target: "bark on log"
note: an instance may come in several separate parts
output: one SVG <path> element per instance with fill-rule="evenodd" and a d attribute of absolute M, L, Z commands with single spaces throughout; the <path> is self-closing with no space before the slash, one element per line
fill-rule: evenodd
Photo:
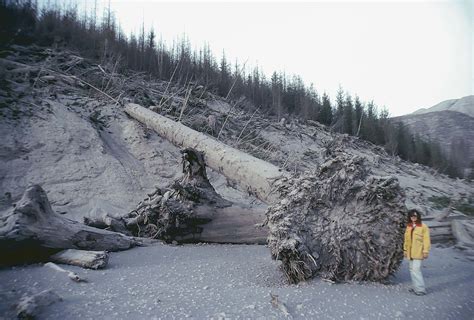
<path fill-rule="evenodd" d="M 186 148 L 191 148 L 204 153 L 205 161 L 206 165 L 222 174 L 228 178 L 234 180 L 250 193 L 255 194 L 258 198 L 267 203 L 271 203 L 278 200 L 272 192 L 272 185 L 274 181 L 287 174 L 279 168 L 267 162 L 228 146 L 218 141 L 211 137 L 189 128 L 179 123 L 173 121 L 137 104 L 127 104 L 125 107 L 125 112 L 132 117 L 149 127 L 153 129 L 160 135 L 176 145 Z"/>
<path fill-rule="evenodd" d="M 406 208 L 404 204 L 404 194 L 395 177 L 380 177 L 370 173 L 370 161 L 365 161 L 363 157 L 352 157 L 345 152 L 341 143 L 334 139 L 334 145 L 328 146 L 328 157 L 333 157 L 322 165 L 318 173 L 306 173 L 294 178 L 268 163 L 231 148 L 211 138 L 137 105 L 129 104 L 124 110 L 131 116 L 155 130 L 162 136 L 180 146 L 192 147 L 205 154 L 206 163 L 210 166 L 254 193 L 262 200 L 271 204 L 267 212 L 267 222 L 270 232 L 268 239 L 273 258 L 281 260 L 283 269 L 290 282 L 297 282 L 318 275 L 331 280 L 365 280 L 378 281 L 383 280 L 396 271 L 400 264 L 403 256 L 402 247 Z"/>
<path fill-rule="evenodd" d="M 22 198 L 15 207 L 1 213 L 0 218 L 0 249 L 2 253 L 0 259 L 0 265 L 4 265 L 45 260 L 51 255 L 65 249 L 103 250 L 112 251 L 125 250 L 142 243 L 137 239 L 117 233 L 90 227 L 63 217 L 53 211 L 44 191 L 40 186 L 34 185 L 27 188 Z"/>
<path fill-rule="evenodd" d="M 55 254 L 50 257 L 51 261 L 56 263 L 72 265 L 95 270 L 105 268 L 108 262 L 109 256 L 106 251 L 90 251 L 82 250 L 69 249 L 62 251 Z"/>

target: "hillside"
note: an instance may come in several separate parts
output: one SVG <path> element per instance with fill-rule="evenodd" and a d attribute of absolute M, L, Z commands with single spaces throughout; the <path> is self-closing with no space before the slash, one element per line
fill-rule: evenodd
<path fill-rule="evenodd" d="M 181 117 L 181 121 L 192 128 L 218 136 L 221 141 L 293 172 L 316 169 L 328 156 L 327 152 L 332 148 L 342 149 L 349 153 L 367 158 L 375 172 L 381 175 L 396 175 L 407 195 L 407 206 L 421 206 L 429 215 L 437 212 L 428 198 L 445 197 L 466 202 L 473 193 L 473 185 L 438 174 L 432 169 L 400 160 L 387 154 L 382 148 L 350 136 L 333 133 L 316 122 L 301 123 L 295 122 L 281 123 L 256 111 L 248 112 L 241 109 L 238 103 L 231 103 L 199 88 L 185 92 L 187 88 L 169 86 L 166 82 L 145 80 L 142 74 L 103 74 L 109 70 L 68 52 L 58 52 L 36 48 L 14 47 L 1 62 L 4 77 L 1 91 L 2 121 L 0 129 L 5 137 L 0 143 L 1 193 L 4 197 L 3 203 L 17 201 L 28 184 L 37 183 L 43 186 L 57 211 L 79 220 L 85 215 L 105 211 L 115 214 L 122 214 L 130 210 L 156 186 L 164 186 L 178 176 L 180 159 L 179 150 L 170 143 L 126 116 L 121 109 L 121 101 L 131 101 L 139 103 L 174 119 Z M 243 201 L 245 194 L 228 188 L 233 184 L 217 174 L 210 174 L 220 193 Z M 186 107 L 182 109 L 186 92 L 191 93 Z M 209 117 L 214 119 L 214 126 L 209 125 Z M 43 67 L 47 58 L 49 67 Z M 255 203 L 251 198 L 245 201 Z"/>
<path fill-rule="evenodd" d="M 458 99 L 452 99 L 441 102 L 429 108 L 422 108 L 412 113 L 412 115 L 424 114 L 426 113 L 442 111 L 455 111 L 463 113 L 468 115 L 474 118 L 474 95 L 470 95 L 472 96 L 468 96 Z"/>
<path fill-rule="evenodd" d="M 396 122 L 401 122 L 408 127 L 411 132 L 426 140 L 437 142 L 446 156 L 452 160 L 463 176 L 469 176 L 474 158 L 474 96 L 469 96 L 461 99 L 445 101 L 429 109 L 422 109 L 408 115 L 391 118 Z"/>

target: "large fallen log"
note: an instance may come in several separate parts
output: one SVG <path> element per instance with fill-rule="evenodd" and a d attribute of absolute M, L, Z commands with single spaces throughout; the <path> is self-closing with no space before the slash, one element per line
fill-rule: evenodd
<path fill-rule="evenodd" d="M 222 174 L 228 178 L 236 181 L 241 185 L 243 189 L 255 195 L 264 202 L 271 203 L 278 200 L 272 192 L 272 184 L 276 180 L 288 174 L 279 168 L 267 162 L 224 144 L 208 136 L 158 114 L 137 104 L 127 104 L 125 107 L 125 112 L 150 128 L 154 129 L 160 135 L 176 145 L 185 148 L 192 148 L 204 153 L 205 161 L 206 165 Z"/>
<path fill-rule="evenodd" d="M 27 188 L 22 198 L 15 206 L 1 213 L 0 218 L 0 265 L 5 265 L 45 260 L 51 255 L 65 249 L 70 249 L 120 251 L 141 244 L 136 238 L 126 236 L 122 234 L 90 227 L 75 221 L 70 220 L 54 212 L 43 189 L 36 184 Z"/>
<path fill-rule="evenodd" d="M 125 107 L 126 112 L 178 146 L 192 147 L 204 153 L 206 164 L 233 180 L 269 204 L 266 223 L 269 228 L 268 242 L 273 258 L 281 260 L 283 269 L 290 282 L 298 282 L 317 275 L 330 280 L 363 280 L 378 281 L 383 280 L 396 271 L 403 258 L 402 246 L 405 215 L 404 194 L 394 176 L 380 177 L 373 174 L 370 169 L 370 162 L 359 156 L 350 156 L 336 142 L 328 154 L 328 160 L 322 165 L 317 173 L 305 173 L 299 176 L 291 176 L 271 164 L 253 157 L 202 134 L 135 104 L 130 104 Z M 183 230 L 181 236 L 190 230 Z"/>

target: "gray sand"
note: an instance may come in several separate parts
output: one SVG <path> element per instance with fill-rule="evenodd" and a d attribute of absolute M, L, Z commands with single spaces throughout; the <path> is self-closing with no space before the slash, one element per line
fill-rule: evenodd
<path fill-rule="evenodd" d="M 474 312 L 474 270 L 472 262 L 466 259 L 461 252 L 451 248 L 433 248 L 431 255 L 424 265 L 423 271 L 427 284 L 428 296 L 418 297 L 408 292 L 410 282 L 407 264 L 404 262 L 390 284 L 368 283 L 355 283 L 333 284 L 316 279 L 297 285 L 288 285 L 278 267 L 279 263 L 271 260 L 269 251 L 265 246 L 247 245 L 196 245 L 174 246 L 158 244 L 153 246 L 112 254 L 107 268 L 99 271 L 87 270 L 71 266 L 61 266 L 65 269 L 71 270 L 88 279 L 88 283 L 74 283 L 63 273 L 55 271 L 40 264 L 0 270 L 0 314 L 4 314 L 3 319 L 14 317 L 14 310 L 12 306 L 24 292 L 35 293 L 51 288 L 62 297 L 63 301 L 44 308 L 40 314 L 39 319 L 245 319 L 283 319 L 288 318 L 306 319 L 472 319 Z M 291 316 L 286 317 L 281 310 L 272 306 L 270 293 L 278 295 L 278 299 L 285 304 Z"/>

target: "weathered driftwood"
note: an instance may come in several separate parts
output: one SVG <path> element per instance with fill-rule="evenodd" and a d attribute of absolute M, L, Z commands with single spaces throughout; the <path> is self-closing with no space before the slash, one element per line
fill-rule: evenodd
<path fill-rule="evenodd" d="M 474 240 L 473 236 L 469 233 L 468 229 L 464 223 L 468 223 L 469 222 L 464 222 L 460 220 L 453 220 L 451 223 L 453 235 L 456 241 L 456 247 L 460 248 L 461 249 L 465 249 L 474 250 Z"/>
<path fill-rule="evenodd" d="M 442 221 L 446 220 L 446 219 L 452 212 L 452 208 L 449 206 L 445 208 L 442 213 L 435 217 L 435 220 L 438 221 Z"/>
<path fill-rule="evenodd" d="M 404 194 L 400 188 L 397 179 L 393 177 L 378 177 L 370 172 L 370 163 L 365 161 L 363 157 L 351 157 L 335 142 L 326 155 L 331 158 L 315 173 L 306 173 L 294 178 L 273 165 L 233 149 L 214 139 L 157 114 L 138 105 L 130 104 L 124 109 L 128 114 L 156 131 L 162 136 L 179 146 L 192 147 L 205 154 L 206 164 L 220 172 L 271 205 L 267 212 L 267 222 L 270 232 L 268 239 L 273 258 L 281 260 L 286 275 L 291 282 L 301 281 L 316 275 L 332 280 L 368 280 L 377 281 L 385 279 L 397 269 L 402 259 L 402 247 L 405 218 Z M 162 198 L 168 197 L 176 191 L 166 194 Z M 142 215 L 139 219 L 146 220 Z"/>
<path fill-rule="evenodd" d="M 100 269 L 105 268 L 108 262 L 109 256 L 106 251 L 91 251 L 71 249 L 67 249 L 59 252 L 51 256 L 49 260 L 56 263 L 72 265 L 92 269 Z"/>
<path fill-rule="evenodd" d="M 51 269 L 59 272 L 64 273 L 73 281 L 78 282 L 87 282 L 87 280 L 86 279 L 81 277 L 75 273 L 64 269 L 52 262 L 48 262 L 43 266 L 47 267 L 51 268 Z"/>
<path fill-rule="evenodd" d="M 33 319 L 37 317 L 42 307 L 48 306 L 52 304 L 63 300 L 61 297 L 51 290 L 45 290 L 37 294 L 29 296 L 26 295 L 22 297 L 17 305 L 16 310 L 18 318 L 23 319 Z"/>
<path fill-rule="evenodd" d="M 0 222 L 0 265 L 44 260 L 51 255 L 65 249 L 101 250 L 114 251 L 124 250 L 140 244 L 139 240 L 117 233 L 90 227 L 75 221 L 70 220 L 54 212 L 43 189 L 36 184 L 27 188 L 22 198 L 15 206 L 1 213 Z"/>
<path fill-rule="evenodd" d="M 168 241 L 191 242 L 241 243 L 258 243 L 262 244 L 266 242 L 267 229 L 260 226 L 264 220 L 264 211 L 239 207 L 224 199 L 218 194 L 207 179 L 206 168 L 202 154 L 189 148 L 182 151 L 183 157 L 183 177 L 179 179 L 163 190 L 157 189 L 143 201 L 124 219 L 127 226 L 135 235 L 161 239 Z"/>
<path fill-rule="evenodd" d="M 276 188 L 282 200 L 268 209 L 267 214 L 270 232 L 268 242 L 273 257 L 282 261 L 285 274 L 291 282 L 297 282 L 317 275 L 329 280 L 362 280 L 381 281 L 396 271 L 402 260 L 402 245 L 405 216 L 404 197 L 396 178 L 390 177 L 379 177 L 371 174 L 369 167 L 361 157 L 352 157 L 342 153 L 322 165 L 316 174 L 304 174 L 299 177 L 277 181 Z"/>
<path fill-rule="evenodd" d="M 108 214 L 103 215 L 95 216 L 86 216 L 83 220 L 85 225 L 101 229 L 104 229 L 121 233 L 127 235 L 131 235 L 127 228 L 125 221 L 121 218 L 114 217 Z"/>

